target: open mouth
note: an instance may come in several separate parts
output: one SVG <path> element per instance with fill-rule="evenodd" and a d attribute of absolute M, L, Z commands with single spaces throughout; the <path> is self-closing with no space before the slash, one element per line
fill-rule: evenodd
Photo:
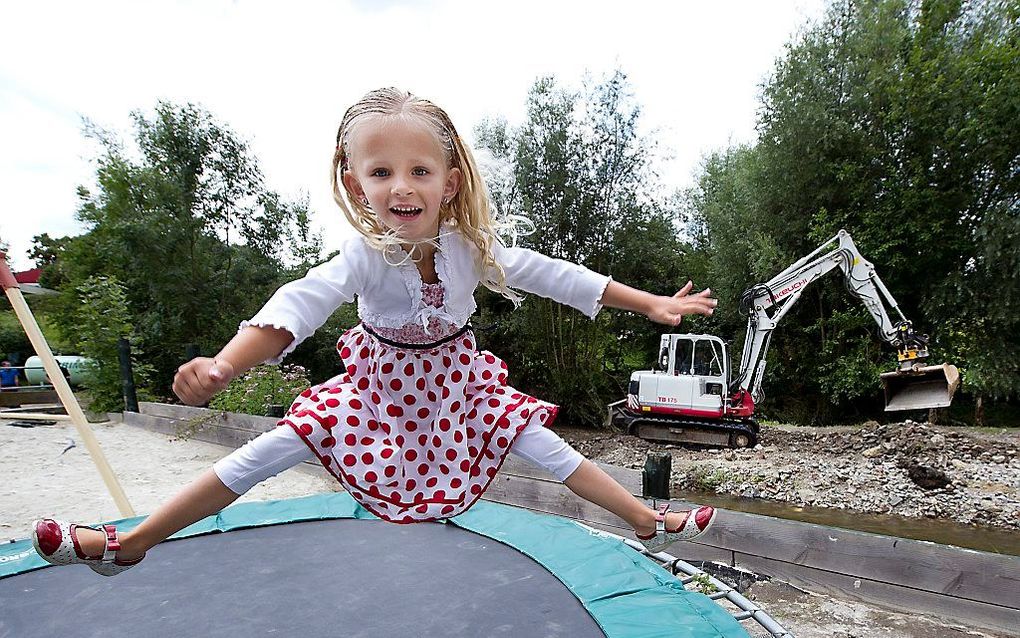
<path fill-rule="evenodd" d="M 394 206 L 389 209 L 391 213 L 399 217 L 406 218 L 412 218 L 418 215 L 422 212 L 421 208 L 410 206 Z"/>

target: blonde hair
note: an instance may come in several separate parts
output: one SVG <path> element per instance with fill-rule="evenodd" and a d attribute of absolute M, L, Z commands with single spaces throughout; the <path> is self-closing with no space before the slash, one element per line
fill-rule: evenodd
<path fill-rule="evenodd" d="M 381 222 L 374 212 L 349 190 L 342 178 L 343 172 L 350 169 L 350 138 L 352 130 L 371 117 L 400 117 L 417 120 L 434 134 L 445 155 L 449 168 L 458 168 L 463 178 L 457 193 L 440 207 L 439 223 L 451 225 L 478 248 L 483 285 L 519 304 L 521 296 L 507 286 L 505 272 L 494 256 L 494 243 L 500 241 L 496 231 L 503 225 L 494 221 L 487 190 L 473 155 L 460 137 L 446 112 L 431 102 L 395 88 L 382 88 L 370 92 L 347 110 L 338 129 L 332 169 L 332 187 L 334 199 L 354 228 L 366 237 L 370 245 L 388 254 L 395 246 L 408 243 Z M 438 237 L 424 242 L 436 245 Z"/>

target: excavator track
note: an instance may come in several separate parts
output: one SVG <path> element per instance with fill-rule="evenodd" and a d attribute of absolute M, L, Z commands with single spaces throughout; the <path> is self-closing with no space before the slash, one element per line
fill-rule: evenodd
<path fill-rule="evenodd" d="M 752 447 L 757 444 L 759 427 L 755 419 L 739 420 L 734 419 L 714 420 L 700 419 L 693 417 L 679 417 L 658 415 L 646 413 L 637 414 L 621 408 L 612 413 L 612 423 L 618 427 L 625 428 L 627 432 L 645 439 L 671 443 L 691 443 L 695 444 L 737 448 Z"/>

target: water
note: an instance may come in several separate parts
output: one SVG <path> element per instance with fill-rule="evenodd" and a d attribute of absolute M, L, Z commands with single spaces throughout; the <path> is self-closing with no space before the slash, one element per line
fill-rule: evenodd
<path fill-rule="evenodd" d="M 798 506 L 783 502 L 703 492 L 685 492 L 674 496 L 684 500 L 731 510 L 903 538 L 927 541 L 988 552 L 1020 556 L 1020 532 L 996 527 L 963 524 L 950 521 L 922 518 L 911 518 L 888 514 L 861 513 L 828 508 Z"/>

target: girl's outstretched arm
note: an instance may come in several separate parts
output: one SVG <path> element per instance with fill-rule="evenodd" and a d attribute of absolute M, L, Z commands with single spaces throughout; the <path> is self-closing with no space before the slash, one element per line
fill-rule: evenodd
<path fill-rule="evenodd" d="M 711 295 L 711 289 L 706 289 L 694 294 L 689 294 L 694 285 L 690 280 L 674 296 L 664 296 L 656 295 L 630 287 L 615 281 L 611 281 L 604 292 L 600 303 L 606 306 L 642 313 L 654 322 L 675 326 L 679 325 L 684 315 L 693 314 L 711 315 L 718 302 Z"/>
<path fill-rule="evenodd" d="M 198 357 L 182 365 L 174 376 L 173 391 L 185 403 L 191 405 L 203 405 L 215 394 L 226 387 L 233 378 L 252 367 L 276 356 L 295 338 L 288 330 L 262 326 L 247 326 L 239 332 L 214 358 Z"/>

